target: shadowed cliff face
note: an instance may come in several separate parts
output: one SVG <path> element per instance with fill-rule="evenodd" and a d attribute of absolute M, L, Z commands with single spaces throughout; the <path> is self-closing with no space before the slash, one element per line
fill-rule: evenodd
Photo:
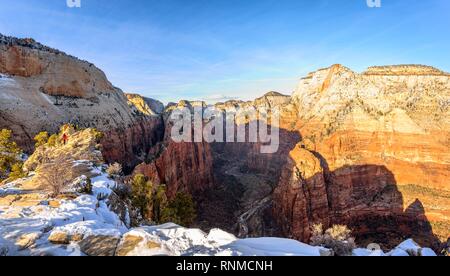
<path fill-rule="evenodd" d="M 216 181 L 215 186 L 205 192 L 199 200 L 199 220 L 200 226 L 206 229 L 220 227 L 236 234 L 241 237 L 273 236 L 278 233 L 278 228 L 274 223 L 271 210 L 272 202 L 272 194 L 280 178 L 281 170 L 286 164 L 288 154 L 301 138 L 298 133 L 280 129 L 280 144 L 278 152 L 274 154 L 261 154 L 261 143 L 212 143 L 213 170 Z"/>
<path fill-rule="evenodd" d="M 302 142 L 288 156 L 288 166 L 284 168 L 280 182 L 274 194 L 274 217 L 282 229 L 283 235 L 289 235 L 305 241 L 309 239 L 309 226 L 318 221 L 329 225 L 337 223 L 346 224 L 353 228 L 356 236 L 363 241 L 378 241 L 389 246 L 389 240 L 413 236 L 436 248 L 437 238 L 444 242 L 450 232 L 449 216 L 450 204 L 448 176 L 450 169 L 448 120 L 449 110 L 447 103 L 450 97 L 450 83 L 448 74 L 429 67 L 417 66 L 394 66 L 373 68 L 361 75 L 341 66 L 337 65 L 312 73 L 302 80 L 293 96 L 293 102 L 297 111 L 297 118 L 294 122 L 296 128 L 302 135 Z M 407 207 L 422 205 L 413 212 Z M 326 198 L 322 195 L 326 186 Z M 304 174 L 310 177 L 297 177 Z"/>
<path fill-rule="evenodd" d="M 419 198 L 410 205 L 406 205 L 393 174 L 384 166 L 372 165 L 346 166 L 330 172 L 326 159 L 316 152 L 310 152 L 297 146 L 290 154 L 288 162 L 284 169 L 278 185 L 274 193 L 274 218 L 280 227 L 281 235 L 307 242 L 311 236 L 311 226 L 320 223 L 327 227 L 337 224 L 347 225 L 351 229 L 359 244 L 363 246 L 375 242 L 388 249 L 406 238 L 413 238 L 437 250 L 440 250 L 441 242 L 434 232 Z"/>
<path fill-rule="evenodd" d="M 173 125 L 168 118 L 168 114 L 165 114 L 163 138 L 159 143 L 151 148 L 147 155 L 147 160 L 136 167 L 133 172 L 133 175 L 142 174 L 155 184 L 165 184 L 167 187 L 167 195 L 169 199 L 174 198 L 178 192 L 183 192 L 191 194 L 196 198 L 204 193 L 205 190 L 214 186 L 215 182 L 212 168 L 213 164 L 212 156 L 211 145 L 205 142 L 201 143 L 193 143 L 187 142 L 177 143 L 171 139 L 170 135 Z"/>

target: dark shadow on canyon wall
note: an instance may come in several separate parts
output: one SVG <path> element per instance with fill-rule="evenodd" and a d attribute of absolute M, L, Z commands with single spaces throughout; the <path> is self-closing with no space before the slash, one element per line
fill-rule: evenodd
<path fill-rule="evenodd" d="M 261 143 L 213 143 L 211 147 L 213 152 L 213 168 L 216 185 L 197 198 L 198 206 L 198 223 L 201 228 L 207 230 L 218 227 L 242 237 L 275 236 L 279 231 L 272 216 L 272 194 L 279 181 L 281 170 L 285 165 L 290 151 L 302 140 L 298 132 L 279 129 L 280 135 L 280 144 L 278 152 L 271 154 L 264 154 L 260 152 Z M 245 225 L 240 225 L 239 218 L 244 214 L 246 218 Z"/>
<path fill-rule="evenodd" d="M 197 205 L 197 215 L 196 226 L 206 231 L 212 228 L 220 228 L 226 231 L 232 232 L 241 237 L 278 236 L 298 239 L 309 243 L 310 227 L 315 223 L 322 223 L 326 226 L 337 224 L 345 224 L 351 228 L 359 246 L 364 246 L 375 241 L 388 250 L 408 238 L 412 238 L 424 246 L 439 250 L 439 239 L 435 236 L 422 204 L 419 199 L 405 209 L 403 196 L 398 188 L 395 176 L 384 166 L 366 164 L 355 166 L 347 166 L 331 171 L 328 162 L 320 153 L 306 150 L 306 146 L 301 146 L 302 137 L 299 132 L 280 129 L 280 143 L 279 152 L 272 154 L 262 154 L 260 151 L 261 143 L 211 143 L 213 180 L 214 184 L 193 194 Z M 289 155 L 297 146 L 306 152 L 306 157 L 319 160 L 323 172 L 306 179 L 300 178 L 299 182 L 294 184 L 290 183 L 285 191 L 278 192 L 283 173 L 295 173 L 296 162 Z M 199 177 L 193 172 L 192 181 L 199 181 Z M 297 162 L 301 162 L 303 157 L 297 157 Z M 315 190 L 315 186 L 322 186 Z"/>
<path fill-rule="evenodd" d="M 433 233 L 431 225 L 426 216 L 424 208 L 419 199 L 405 209 L 403 197 L 397 186 L 395 175 L 384 166 L 372 165 L 347 166 L 331 171 L 327 161 L 319 152 L 310 151 L 320 162 L 323 173 L 302 181 L 311 185 L 321 185 L 325 188 L 316 189 L 312 188 L 288 189 L 288 194 L 297 191 L 301 195 L 282 196 L 283 203 L 276 202 L 274 191 L 279 186 L 283 171 L 291 169 L 288 164 L 294 163 L 289 154 L 296 146 L 306 150 L 301 144 L 302 138 L 298 132 L 280 129 L 280 148 L 276 154 L 260 154 L 260 143 L 215 143 L 211 146 L 213 153 L 213 167 L 216 186 L 196 196 L 198 214 L 197 225 L 205 230 L 217 227 L 236 234 L 240 237 L 277 236 L 293 238 L 309 243 L 310 227 L 315 223 L 322 223 L 326 226 L 341 224 L 349 226 L 361 247 L 374 242 L 378 243 L 387 251 L 406 239 L 412 238 L 423 246 L 430 247 L 438 251 L 440 247 L 440 241 Z M 300 204 L 296 204 L 294 200 L 305 200 Z"/>
<path fill-rule="evenodd" d="M 442 245 L 438 237 L 434 235 L 432 227 L 426 216 L 424 207 L 421 201 L 417 199 L 407 207 L 399 190 L 394 174 L 384 166 L 375 165 L 345 166 L 331 172 L 327 162 L 318 152 L 313 153 L 320 160 L 324 171 L 331 224 L 344 224 L 350 228 L 357 239 L 356 241 L 359 246 L 364 246 L 374 242 L 378 243 L 385 249 L 391 249 L 406 239 L 412 238 L 422 246 L 430 247 L 439 252 Z"/>

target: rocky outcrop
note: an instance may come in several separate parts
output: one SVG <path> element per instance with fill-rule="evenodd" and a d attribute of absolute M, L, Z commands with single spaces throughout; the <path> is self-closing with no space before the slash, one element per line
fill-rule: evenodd
<path fill-rule="evenodd" d="M 103 157 L 109 163 L 118 162 L 122 163 L 124 168 L 127 172 L 143 161 L 151 148 L 161 141 L 164 133 L 164 125 L 161 117 L 154 116 L 152 117 L 142 117 L 137 119 L 135 123 L 126 128 L 114 129 L 108 131 L 104 131 L 104 136 L 101 141 Z"/>
<path fill-rule="evenodd" d="M 136 113 L 140 113 L 146 115 L 159 115 L 163 113 L 164 111 L 164 104 L 159 101 L 153 99 L 147 98 L 137 94 L 132 94 L 126 93 L 128 94 L 125 94 L 131 107 L 134 108 Z"/>
<path fill-rule="evenodd" d="M 324 170 L 320 160 L 312 153 L 298 146 L 290 152 L 287 164 L 283 170 L 278 187 L 275 191 L 273 196 L 275 200 L 273 208 L 284 215 L 275 218 L 280 226 L 282 231 L 299 240 L 309 240 L 311 228 L 306 226 L 321 223 L 327 226 L 330 224 L 330 218 Z"/>
<path fill-rule="evenodd" d="M 222 103 L 217 103 L 213 106 L 219 110 L 230 111 L 237 109 L 243 109 L 256 108 L 254 109 L 263 108 L 280 107 L 290 103 L 291 97 L 280 93 L 275 91 L 270 91 L 263 95 L 263 96 L 252 101 L 248 101 L 232 100 Z"/>
<path fill-rule="evenodd" d="M 448 236 L 450 201 L 448 195 L 449 187 L 450 157 L 449 153 L 450 123 L 449 119 L 450 79 L 448 74 L 432 67 L 408 65 L 402 66 L 373 67 L 363 74 L 358 74 L 341 65 L 335 65 L 310 74 L 301 80 L 292 98 L 292 102 L 298 115 L 294 123 L 302 138 L 299 145 L 313 154 L 320 160 L 324 175 L 319 186 L 325 185 L 330 223 L 341 223 L 351 225 L 356 235 L 378 239 L 377 234 L 391 232 L 395 235 L 417 235 L 431 243 L 434 235 L 443 240 Z M 307 230 L 311 225 L 304 217 L 309 217 L 307 208 L 295 208 L 305 203 L 304 189 L 292 189 L 290 178 L 282 177 L 274 195 L 274 218 L 287 218 L 287 220 L 279 219 L 284 235 L 291 235 L 302 240 L 308 240 Z M 318 160 L 304 158 L 297 160 L 289 155 L 289 164 L 284 170 L 289 177 L 295 177 L 295 167 L 305 161 L 314 167 Z M 311 181 L 318 180 L 314 176 Z"/>
<path fill-rule="evenodd" d="M 79 244 L 81 251 L 88 256 L 115 256 L 117 245 L 120 241 L 120 237 L 112 236 L 96 235 L 98 236 L 90 236 L 82 240 Z"/>
<path fill-rule="evenodd" d="M 99 166 L 104 162 L 101 152 L 99 150 L 98 139 L 96 136 L 96 131 L 92 129 L 86 129 L 81 131 L 77 131 L 68 129 L 67 132 L 70 136 L 69 141 L 65 144 L 59 143 L 55 145 L 45 145 L 38 147 L 35 151 L 26 161 L 24 165 L 24 170 L 29 172 L 37 170 L 37 168 L 47 162 L 58 159 L 83 160 L 90 162 Z"/>
<path fill-rule="evenodd" d="M 162 126 L 162 119 L 157 115 L 162 107 L 155 101 L 144 113 L 133 107 L 121 90 L 113 86 L 107 79 L 104 73 L 92 64 L 68 55 L 62 52 L 42 45 L 31 39 L 18 39 L 0 35 L 0 128 L 7 128 L 13 130 L 15 140 L 28 151 L 33 150 L 33 138 L 39 131 L 57 132 L 62 124 L 71 123 L 82 128 L 93 127 L 98 129 L 106 134 L 102 141 L 105 159 L 110 162 L 117 161 L 122 162 L 127 167 L 131 167 L 139 162 L 137 156 L 146 151 L 160 139 L 157 133 Z"/>
<path fill-rule="evenodd" d="M 378 75 L 385 76 L 390 75 L 394 76 L 399 75 L 414 76 L 450 76 L 450 74 L 444 72 L 436 68 L 430 66 L 420 65 L 394 65 L 390 66 L 373 66 L 368 68 L 367 71 L 363 72 L 364 75 Z"/>

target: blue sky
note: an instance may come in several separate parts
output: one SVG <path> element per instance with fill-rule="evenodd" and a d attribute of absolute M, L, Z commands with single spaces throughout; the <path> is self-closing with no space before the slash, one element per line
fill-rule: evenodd
<path fill-rule="evenodd" d="M 235 98 L 248 100 L 272 90 L 290 94 L 294 90 L 298 79 L 310 71 L 336 63 L 340 63 L 360 72 L 369 66 L 375 65 L 420 63 L 434 66 L 450 72 L 450 0 L 382 0 L 382 7 L 373 9 L 367 7 L 366 0 L 143 0 L 81 0 L 82 8 L 72 10 L 66 6 L 66 0 L 0 0 L 0 33 L 21 37 L 31 37 L 45 44 L 94 63 L 105 72 L 112 83 L 127 92 L 135 92 L 167 102 L 183 99 L 205 99 L 211 101 Z"/>

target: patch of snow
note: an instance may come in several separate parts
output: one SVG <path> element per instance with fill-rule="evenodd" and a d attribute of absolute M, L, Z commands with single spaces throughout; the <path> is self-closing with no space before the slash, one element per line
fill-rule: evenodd
<path fill-rule="evenodd" d="M 432 250 L 433 249 L 428 248 L 422 248 L 421 252 L 421 256 L 428 257 L 434 257 L 438 255 Z"/>
<path fill-rule="evenodd" d="M 94 169 L 93 172 L 95 172 L 102 173 L 98 176 L 91 179 L 93 188 L 93 194 L 98 197 L 108 197 L 112 192 L 112 188 L 113 190 L 116 186 L 116 182 L 108 178 L 108 176 L 104 173 L 97 169 Z"/>
<path fill-rule="evenodd" d="M 414 240 L 410 239 L 408 239 L 397 246 L 396 248 L 403 250 L 407 252 L 412 252 L 416 254 L 418 253 L 421 248 Z"/>
<path fill-rule="evenodd" d="M 12 78 L 6 75 L 2 74 L 0 74 L 0 87 L 3 88 L 14 87 L 16 85 L 16 81 Z"/>
<path fill-rule="evenodd" d="M 388 253 L 387 254 L 388 256 L 397 257 L 406 257 L 410 255 L 405 251 L 399 248 L 395 248 L 395 249 L 391 251 Z"/>
<path fill-rule="evenodd" d="M 426 257 L 433 256 L 437 256 L 437 255 L 432 249 L 428 248 L 423 248 L 419 245 L 413 240 L 412 239 L 408 239 L 397 246 L 395 249 L 388 253 L 389 256 L 428 256 Z"/>
<path fill-rule="evenodd" d="M 208 235 L 207 237 L 207 241 L 212 244 L 219 246 L 224 246 L 231 243 L 236 241 L 237 239 L 235 236 L 219 229 L 212 229 Z"/>
<path fill-rule="evenodd" d="M 410 239 L 408 239 L 397 246 L 397 248 L 407 251 L 405 250 L 418 250 L 420 247 L 414 240 Z"/>
<path fill-rule="evenodd" d="M 294 240 L 285 239 L 277 238 L 254 238 L 250 239 L 246 239 L 238 240 L 220 249 L 222 250 L 226 250 L 231 253 L 231 256 L 320 256 L 320 250 L 325 248 L 311 246 Z"/>
<path fill-rule="evenodd" d="M 190 250 L 195 247 L 202 247 L 206 246 L 211 247 L 207 241 L 206 234 L 202 231 L 198 229 L 188 229 L 172 223 L 168 223 L 160 226 L 142 227 L 141 226 L 140 231 L 144 231 L 155 239 L 162 243 L 167 250 L 173 255 L 184 255 Z"/>
<path fill-rule="evenodd" d="M 370 257 L 377 257 L 386 256 L 386 254 L 381 250 L 371 250 L 362 248 L 358 248 L 353 250 L 353 256 Z"/>
<path fill-rule="evenodd" d="M 111 190 L 116 184 L 104 174 L 92 178 L 93 191 L 93 195 L 81 195 L 74 199 L 59 200 L 60 205 L 57 208 L 49 206 L 49 201 L 44 201 L 40 204 L 36 206 L 25 207 L 17 206 L 0 206 L 0 247 L 3 251 L 7 251 L 11 255 L 80 255 L 79 249 L 74 245 L 54 245 L 48 242 L 48 238 L 52 231 L 62 231 L 70 235 L 79 234 L 83 236 L 97 235 L 120 236 L 128 230 L 117 214 L 111 211 L 108 207 L 104 199 L 111 194 Z M 23 250 L 16 245 L 17 241 L 22 235 L 37 232 L 43 233 L 41 238 L 35 242 L 34 248 Z M 13 182 L 3 186 L 0 190 L 0 195 L 19 194 L 24 192 L 18 187 L 16 187 L 17 183 Z"/>
<path fill-rule="evenodd" d="M 75 235 L 81 235 L 82 237 L 95 236 L 93 235 L 111 236 L 120 237 L 123 231 L 118 230 L 120 229 L 113 228 L 105 222 L 102 222 L 91 220 L 87 221 L 82 221 L 64 225 L 64 226 L 57 227 L 52 231 L 58 232 L 62 232 L 72 236 Z"/>

